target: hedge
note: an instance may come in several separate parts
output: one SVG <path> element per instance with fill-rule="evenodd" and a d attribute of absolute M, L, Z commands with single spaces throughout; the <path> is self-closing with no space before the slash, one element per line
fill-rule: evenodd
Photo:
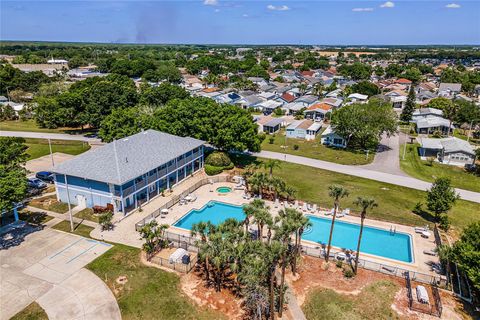
<path fill-rule="evenodd" d="M 205 173 L 210 176 L 212 175 L 216 175 L 222 172 L 224 168 L 224 167 L 213 166 L 208 164 L 205 164 L 204 169 L 205 169 Z"/>

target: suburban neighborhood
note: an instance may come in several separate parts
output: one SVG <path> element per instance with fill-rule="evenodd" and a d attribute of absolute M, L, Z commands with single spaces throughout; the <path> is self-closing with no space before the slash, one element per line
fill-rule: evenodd
<path fill-rule="evenodd" d="M 446 45 L 376 45 L 348 45 L 357 41 L 339 40 L 342 45 L 286 43 L 271 38 L 272 29 L 258 30 L 266 40 L 255 45 L 257 35 L 247 26 L 251 40 L 241 44 L 205 40 L 191 29 L 198 41 L 147 40 L 160 35 L 139 25 L 138 39 L 113 41 L 65 39 L 51 42 L 41 34 L 25 39 L 8 29 L 0 44 L 0 319 L 381 319 L 478 319 L 480 315 L 480 34 L 477 29 L 470 46 L 446 39 Z M 185 5 L 207 14 L 230 14 L 234 9 L 261 6 L 246 2 L 202 1 L 193 3 L 141 4 L 141 21 L 150 19 L 156 5 L 162 14 Z M 308 16 L 297 3 L 262 5 L 266 19 L 296 14 Z M 398 8 L 389 0 L 374 7 L 350 8 L 351 14 L 377 14 Z M 129 15 L 128 3 L 104 3 L 110 11 Z M 16 9 L 7 3 L 6 29 L 15 26 Z M 444 10 L 464 10 L 460 4 L 443 4 Z M 108 10 L 94 2 L 77 6 Z M 246 12 L 241 19 L 255 21 L 256 16 Z M 184 19 L 184 11 L 167 19 Z M 67 10 L 62 1 L 53 10 Z M 54 25 L 64 25 L 63 17 Z"/>

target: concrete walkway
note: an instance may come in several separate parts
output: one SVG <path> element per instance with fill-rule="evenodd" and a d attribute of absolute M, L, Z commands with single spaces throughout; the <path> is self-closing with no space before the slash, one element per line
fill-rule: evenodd
<path fill-rule="evenodd" d="M 298 164 L 341 173 L 359 177 L 397 185 L 424 191 L 431 187 L 431 183 L 410 177 L 366 169 L 361 166 L 354 166 L 344 165 L 320 160 L 274 152 L 268 151 L 262 151 L 258 153 L 251 153 L 251 155 L 258 157 L 280 160 Z M 478 203 L 480 203 L 480 193 L 456 188 L 456 190 L 462 199 Z"/>

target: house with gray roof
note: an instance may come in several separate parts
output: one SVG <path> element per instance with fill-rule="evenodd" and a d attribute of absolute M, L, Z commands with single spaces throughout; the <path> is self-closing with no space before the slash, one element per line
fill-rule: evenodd
<path fill-rule="evenodd" d="M 100 148 L 83 153 L 70 160 L 55 166 L 51 170 L 55 175 L 55 184 L 57 197 L 59 201 L 83 207 L 101 206 L 110 208 L 115 212 L 122 212 L 126 214 L 160 194 L 165 190 L 171 188 L 202 168 L 204 164 L 204 141 L 188 137 L 181 137 L 153 130 L 147 130 L 140 133 L 106 144 Z"/>
<path fill-rule="evenodd" d="M 468 164 L 473 164 L 475 161 L 475 153 L 471 145 L 467 141 L 454 137 L 440 139 L 424 138 L 419 139 L 421 147 L 419 149 L 419 153 L 422 158 L 434 157 L 437 161 L 445 164 L 461 166 Z"/>
<path fill-rule="evenodd" d="M 462 85 L 459 83 L 440 83 L 438 91 L 438 95 L 442 97 L 448 97 L 446 98 L 452 97 L 461 92 Z"/>

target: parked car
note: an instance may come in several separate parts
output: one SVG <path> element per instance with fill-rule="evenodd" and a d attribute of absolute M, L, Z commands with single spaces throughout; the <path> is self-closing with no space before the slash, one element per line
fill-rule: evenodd
<path fill-rule="evenodd" d="M 46 171 L 36 172 L 36 178 L 37 178 L 44 181 L 49 183 L 53 183 L 54 181 L 54 176 L 52 172 Z"/>
<path fill-rule="evenodd" d="M 32 188 L 41 189 L 45 188 L 47 187 L 46 183 L 41 180 L 37 178 L 29 178 L 28 181 L 28 186 Z"/>

